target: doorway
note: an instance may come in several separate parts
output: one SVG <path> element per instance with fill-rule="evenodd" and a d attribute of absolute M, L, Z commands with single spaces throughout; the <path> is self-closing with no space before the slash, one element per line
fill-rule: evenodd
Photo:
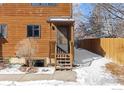
<path fill-rule="evenodd" d="M 64 25 L 60 26 L 62 25 L 58 26 L 57 27 L 57 47 L 63 51 L 65 52 L 63 53 L 69 53 L 70 51 L 70 43 L 69 45 L 70 37 L 70 32 L 68 24 L 67 26 L 62 26 Z"/>

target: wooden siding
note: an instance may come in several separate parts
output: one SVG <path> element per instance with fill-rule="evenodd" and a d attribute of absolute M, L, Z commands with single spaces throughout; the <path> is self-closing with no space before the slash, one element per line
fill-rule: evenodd
<path fill-rule="evenodd" d="M 59 3 L 57 4 L 55 5 L 57 6 L 33 6 L 30 4 L 4 4 L 0 6 L 0 16 L 24 16 L 22 17 L 27 16 L 36 16 L 34 17 L 39 16 L 46 16 L 44 17 L 53 16 L 70 16 L 71 14 L 71 4 Z"/>
<path fill-rule="evenodd" d="M 100 39 L 90 39 L 80 40 L 79 43 L 78 47 L 81 48 L 83 48 L 95 53 L 99 54 L 103 56 L 105 56 L 109 59 L 112 59 L 113 62 L 120 64 L 124 64 L 124 38 L 102 38 Z"/>
<path fill-rule="evenodd" d="M 49 41 L 51 40 L 55 40 L 56 35 L 55 31 L 51 30 L 50 22 L 49 24 L 47 21 L 47 19 L 50 17 L 55 16 L 59 17 L 64 16 L 71 16 L 71 4 L 68 4 L 60 3 L 55 6 L 42 6 L 44 7 L 38 6 L 31 6 L 31 4 L 4 4 L 0 6 L 0 24 L 7 24 L 7 29 L 8 33 L 7 34 L 7 38 L 0 42 L 5 42 L 1 44 L 0 45 L 1 50 L 0 52 L 0 56 L 6 57 L 10 57 L 15 56 L 15 47 L 18 42 L 26 38 L 27 38 L 27 25 L 30 24 L 39 24 L 41 27 L 41 36 L 40 38 L 36 38 L 38 43 L 39 49 L 39 51 L 36 56 L 39 57 L 49 57 Z"/>

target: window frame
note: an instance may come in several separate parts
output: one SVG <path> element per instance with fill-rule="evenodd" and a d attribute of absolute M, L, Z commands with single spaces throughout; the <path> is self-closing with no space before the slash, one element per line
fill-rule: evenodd
<path fill-rule="evenodd" d="M 5 36 L 2 34 L 4 36 L 0 36 L 0 38 L 7 38 L 8 34 L 8 25 L 3 23 L 0 23 L 0 26 L 2 26 L 2 25 L 6 27 L 6 32 L 5 30 L 6 34 Z M 0 33 L 3 33 L 3 32 L 0 31 Z M 1 31 L 1 27 L 0 29 Z"/>
<path fill-rule="evenodd" d="M 31 3 L 31 6 L 36 7 L 53 7 L 57 5 L 57 3 L 35 3 Z M 52 5 L 48 5 L 48 4 L 54 4 Z M 35 4 L 39 4 L 40 5 L 35 5 Z M 43 4 L 44 4 L 43 6 L 42 4 Z M 47 4 L 47 5 L 45 5 L 45 4 Z"/>
<path fill-rule="evenodd" d="M 41 25 L 40 24 L 27 24 L 26 28 L 27 26 L 27 37 L 30 38 L 41 38 Z M 33 35 L 32 36 L 28 36 L 28 26 L 33 26 Z M 34 33 L 35 31 L 34 26 L 36 26 L 34 25 L 39 26 L 39 36 L 35 36 Z"/>

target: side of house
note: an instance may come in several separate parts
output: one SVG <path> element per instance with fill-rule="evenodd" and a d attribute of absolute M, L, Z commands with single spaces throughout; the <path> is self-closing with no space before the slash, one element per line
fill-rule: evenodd
<path fill-rule="evenodd" d="M 59 25 L 57 24 L 66 23 L 60 21 L 54 24 L 53 23 L 51 18 L 71 18 L 72 14 L 72 4 L 58 3 L 40 3 L 16 4 L 12 3 L 14 4 L 5 3 L 7 4 L 1 4 L 0 7 L 0 32 L 3 37 L 1 38 L 0 45 L 0 57 L 6 58 L 9 57 L 14 57 L 16 56 L 15 53 L 16 52 L 15 47 L 17 43 L 24 39 L 29 38 L 33 38 L 37 40 L 39 49 L 38 53 L 34 56 L 34 59 L 47 59 L 47 62 L 51 62 L 49 61 L 50 55 L 50 41 L 52 41 L 56 42 L 57 38 L 57 33 L 55 29 L 58 28 L 54 25 L 56 24 Z M 71 26 L 69 22 L 68 20 L 67 25 Z M 73 35 L 72 33 L 70 36 Z"/>

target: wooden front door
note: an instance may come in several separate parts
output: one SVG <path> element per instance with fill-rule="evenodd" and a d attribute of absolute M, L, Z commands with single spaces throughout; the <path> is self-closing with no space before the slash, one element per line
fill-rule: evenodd
<path fill-rule="evenodd" d="M 69 26 L 57 26 L 57 47 L 61 48 L 64 52 L 65 50 L 65 53 L 69 53 L 70 52 L 69 39 L 70 35 L 69 30 Z"/>

